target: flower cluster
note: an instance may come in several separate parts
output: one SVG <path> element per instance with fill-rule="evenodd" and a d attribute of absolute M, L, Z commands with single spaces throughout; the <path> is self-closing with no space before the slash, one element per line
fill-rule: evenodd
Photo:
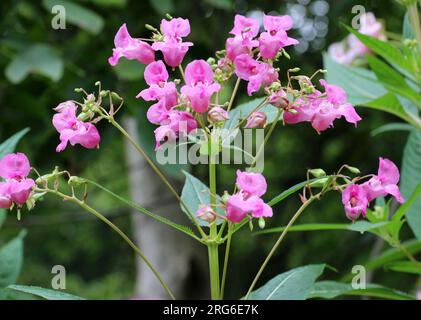
<path fill-rule="evenodd" d="M 226 214 L 228 220 L 235 223 L 241 221 L 249 214 L 255 218 L 259 218 L 272 217 L 273 213 L 272 208 L 261 199 L 261 196 L 265 194 L 267 189 L 267 185 L 265 177 L 259 173 L 237 171 L 237 175 L 236 184 L 239 190 L 238 192 L 230 196 L 226 204 Z"/>
<path fill-rule="evenodd" d="M 53 117 L 52 123 L 56 129 L 60 134 L 60 139 L 61 143 L 57 146 L 56 151 L 59 152 L 63 151 L 69 142 L 72 146 L 79 144 L 86 148 L 94 148 L 99 146 L 100 140 L 100 136 L 98 131 L 93 123 L 83 120 L 93 117 L 89 113 L 83 112 L 77 116 L 76 114 L 78 106 L 72 101 L 61 102 L 54 110 L 57 112 Z M 85 101 L 85 103 L 88 107 L 94 103 L 94 98 L 91 94 Z"/>
<path fill-rule="evenodd" d="M 28 158 L 22 153 L 15 153 L 4 156 L 0 161 L 0 177 L 4 179 L 4 181 L 0 181 L 0 208 L 9 209 L 15 204 L 19 207 L 25 204 L 29 197 L 32 188 L 35 184 L 34 179 L 27 178 L 30 172 L 30 164 Z"/>
<path fill-rule="evenodd" d="M 361 184 L 352 184 L 345 189 L 342 194 L 342 200 L 347 217 L 351 220 L 357 220 L 361 214 L 364 218 L 368 207 L 370 202 L 379 197 L 383 197 L 389 194 L 393 196 L 400 203 L 405 202 L 399 190 L 397 183 L 398 184 L 400 176 L 399 171 L 395 164 L 390 160 L 383 158 L 379 158 L 379 166 L 377 175 L 373 175 L 369 180 Z"/>
<path fill-rule="evenodd" d="M 335 61 L 341 64 L 349 65 L 353 63 L 356 59 L 362 57 L 366 54 L 371 53 L 370 49 L 365 46 L 355 35 L 351 34 L 343 41 L 334 43 L 329 47 L 328 52 L 329 56 Z M 386 38 L 383 28 L 383 25 L 377 21 L 373 13 L 369 12 L 360 17 L 360 27 L 358 31 L 362 34 L 374 37 L 380 40 L 385 40 Z"/>
<path fill-rule="evenodd" d="M 290 108 L 288 112 L 285 112 L 283 118 L 285 123 L 292 124 L 300 122 L 310 122 L 313 128 L 319 133 L 333 126 L 333 120 L 343 117 L 347 120 L 346 121 L 355 125 L 362 119 L 356 112 L 355 109 L 351 104 L 347 102 L 347 95 L 343 89 L 335 85 L 327 84 L 325 80 L 320 80 L 321 85 L 325 88 L 325 93 L 323 94 L 319 91 L 314 89 L 312 93 L 302 97 L 298 98 Z M 306 86 L 313 87 L 309 79 Z"/>

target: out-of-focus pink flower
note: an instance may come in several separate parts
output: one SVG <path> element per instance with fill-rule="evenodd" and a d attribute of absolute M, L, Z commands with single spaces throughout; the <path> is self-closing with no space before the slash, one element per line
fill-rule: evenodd
<path fill-rule="evenodd" d="M 287 15 L 283 16 L 274 16 L 264 15 L 263 20 L 263 24 L 266 32 L 262 32 L 259 38 L 259 48 L 261 56 L 266 59 L 271 59 L 275 58 L 279 50 L 280 49 L 287 46 L 292 45 L 300 43 L 295 39 L 288 37 L 288 36 L 286 31 L 292 28 L 293 21 L 291 17 Z"/>
<path fill-rule="evenodd" d="M 367 195 L 368 200 L 371 201 L 375 198 L 385 196 L 388 194 L 392 195 L 399 203 L 403 203 L 404 200 L 399 190 L 398 184 L 400 176 L 398 169 L 394 163 L 388 159 L 383 158 L 379 157 L 379 165 L 378 174 L 362 185 Z"/>
<path fill-rule="evenodd" d="M 175 131 L 171 129 L 168 125 L 163 125 L 154 130 L 156 143 L 155 151 L 159 149 L 161 147 L 161 143 L 162 141 L 169 142 L 175 142 L 177 138 L 177 135 Z"/>
<path fill-rule="evenodd" d="M 142 63 L 147 64 L 155 60 L 155 56 L 154 51 L 150 45 L 143 41 L 131 37 L 127 29 L 126 24 L 123 24 L 118 31 L 115 36 L 114 41 L 115 47 L 113 50 L 113 54 L 108 60 L 109 64 L 113 66 L 117 65 L 120 58 L 124 57 L 130 60 L 137 60 Z"/>
<path fill-rule="evenodd" d="M 342 117 L 344 117 L 347 122 L 357 125 L 357 122 L 361 120 L 361 117 L 356 113 L 355 109 L 351 104 L 347 102 L 347 97 L 345 91 L 341 88 L 337 86 L 327 84 L 325 80 L 321 80 L 320 83 L 325 87 L 326 97 L 322 96 L 320 92 L 318 91 L 304 98 L 297 99 L 292 108 L 294 112 L 285 112 L 283 118 L 285 123 L 296 123 L 305 121 L 309 121 L 313 127 L 317 132 L 323 131 L 333 126 L 333 121 Z"/>
<path fill-rule="evenodd" d="M 17 179 L 19 180 L 27 177 L 30 171 L 30 166 L 29 161 L 25 154 L 21 153 L 14 153 L 4 156 L 0 161 L 0 177 L 7 179 Z"/>
<path fill-rule="evenodd" d="M 230 33 L 236 36 L 240 36 L 244 38 L 252 38 L 256 37 L 259 31 L 259 23 L 256 19 L 250 18 L 237 14 L 234 19 L 234 26 Z"/>
<path fill-rule="evenodd" d="M 83 147 L 91 149 L 97 147 L 100 142 L 100 136 L 98 131 L 95 126 L 91 123 L 78 120 L 76 114 L 77 105 L 68 102 L 64 107 L 61 103 L 58 108 L 55 109 L 60 111 L 54 115 L 52 122 L 57 131 L 60 133 L 60 137 L 61 143 L 57 146 L 56 151 L 60 152 L 64 150 L 69 142 L 73 146 L 80 143 Z"/>
<path fill-rule="evenodd" d="M 262 112 L 258 111 L 256 111 L 251 114 L 247 120 L 246 124 L 244 127 L 249 129 L 258 128 L 264 128 L 265 124 L 266 126 L 267 119 L 266 114 Z"/>
<path fill-rule="evenodd" d="M 182 42 L 182 37 L 187 36 L 190 32 L 190 25 L 188 19 L 174 18 L 169 21 L 164 19 L 163 19 L 160 26 L 161 30 L 164 35 L 164 40 L 153 43 L 152 48 L 156 51 L 161 51 L 164 57 L 164 59 L 167 65 L 173 67 L 173 68 L 179 66 L 188 50 L 189 46 L 194 44 L 190 42 Z"/>
<path fill-rule="evenodd" d="M 244 194 L 246 197 L 253 196 L 261 197 L 262 195 L 266 193 L 267 189 L 267 185 L 265 177 L 261 173 L 249 172 L 243 172 L 237 169 L 236 176 L 237 174 L 236 183 L 239 188 Z"/>
<path fill-rule="evenodd" d="M 0 183 L 0 208 L 9 209 L 12 205 L 12 203 L 16 203 L 17 205 L 21 205 L 25 204 L 30 194 L 32 188 L 35 184 L 34 180 L 26 178 L 28 177 L 30 170 L 30 164 L 28 158 L 22 153 L 14 153 L 4 156 L 0 161 L 0 176 L 6 180 Z"/>
<path fill-rule="evenodd" d="M 216 215 L 214 210 L 213 210 L 211 206 L 207 205 L 202 205 L 196 212 L 196 216 L 200 218 L 202 220 L 206 221 L 210 223 L 214 221 L 216 219 Z"/>
<path fill-rule="evenodd" d="M 345 45 L 341 42 L 337 42 L 332 44 L 331 44 L 328 49 L 328 55 L 336 62 L 340 64 L 349 65 L 353 62 L 356 57 L 356 56 L 353 51 L 349 50 L 346 50 Z"/>
<path fill-rule="evenodd" d="M 358 219 L 361 214 L 365 217 L 367 208 L 369 202 L 364 187 L 354 184 L 349 186 L 343 191 L 342 196 L 342 202 L 345 208 L 346 215 L 350 220 L 354 221 Z"/>
<path fill-rule="evenodd" d="M 229 119 L 229 115 L 227 111 L 220 107 L 216 106 L 209 110 L 208 114 L 208 118 L 210 122 L 220 122 L 225 121 Z"/>
<path fill-rule="evenodd" d="M 212 95 L 220 90 L 220 85 L 213 82 L 213 72 L 211 67 L 205 60 L 195 60 L 187 65 L 185 72 L 186 85 L 181 88 L 181 93 L 186 96 L 189 100 L 193 109 L 199 113 L 203 113 L 207 111 L 209 107 Z"/>
<path fill-rule="evenodd" d="M 255 92 L 259 90 L 261 86 L 268 86 L 274 82 L 278 80 L 278 74 L 276 70 L 270 65 L 266 63 L 262 63 L 257 61 L 247 54 L 241 54 L 235 58 L 234 62 L 236 75 L 241 79 L 245 80 L 249 82 L 247 87 L 248 95 L 251 96 Z"/>

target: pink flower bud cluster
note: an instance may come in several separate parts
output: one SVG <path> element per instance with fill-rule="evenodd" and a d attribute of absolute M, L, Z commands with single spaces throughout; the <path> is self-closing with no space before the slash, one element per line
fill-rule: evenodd
<path fill-rule="evenodd" d="M 347 100 L 347 96 L 344 90 L 338 86 L 329 84 L 324 80 L 320 80 L 321 85 L 326 89 L 324 94 L 317 90 L 310 94 L 299 98 L 294 102 L 288 111 L 284 112 L 283 117 L 284 122 L 288 124 L 293 124 L 301 122 L 310 122 L 313 128 L 319 133 L 333 126 L 334 120 L 344 117 L 347 122 L 357 125 L 357 122 L 361 120 L 361 117 L 356 113 L 355 109 Z"/>
<path fill-rule="evenodd" d="M 27 178 L 30 172 L 30 164 L 28 159 L 24 153 L 14 153 L 4 156 L 0 161 L 0 177 L 4 179 L 4 181 L 0 181 L 0 208 L 6 209 L 10 209 L 14 203 L 19 206 L 24 205 L 28 199 L 32 188 L 35 184 L 34 179 Z"/>
<path fill-rule="evenodd" d="M 59 152 L 63 151 L 69 143 L 73 146 L 79 144 L 88 149 L 98 147 L 100 142 L 100 136 L 96 127 L 90 122 L 85 122 L 78 119 L 76 114 L 78 106 L 73 101 L 68 101 L 61 103 L 53 110 L 58 111 L 53 117 L 52 123 L 56 129 L 60 134 L 60 143 L 55 150 Z"/>
<path fill-rule="evenodd" d="M 333 43 L 328 49 L 328 53 L 331 58 L 335 61 L 341 64 L 350 65 L 358 58 L 362 57 L 366 54 L 370 54 L 371 50 L 367 47 L 354 35 L 350 34 L 344 41 L 340 42 Z M 383 28 L 383 25 L 377 21 L 373 13 L 369 12 L 360 17 L 360 27 L 358 31 L 362 34 L 374 37 L 380 40 L 385 40 L 386 38 Z"/>
<path fill-rule="evenodd" d="M 238 192 L 230 196 L 226 204 L 226 215 L 228 220 L 235 223 L 242 221 L 249 214 L 254 218 L 259 218 L 272 217 L 273 213 L 272 208 L 261 199 L 261 196 L 265 194 L 267 189 L 267 185 L 265 177 L 259 173 L 237 171 L 236 185 L 240 188 Z"/>
<path fill-rule="evenodd" d="M 364 218 L 366 215 L 366 211 L 370 202 L 379 197 L 383 197 L 387 195 L 392 195 L 399 203 L 403 203 L 404 200 L 399 190 L 398 184 L 400 176 L 399 171 L 395 164 L 390 160 L 383 158 L 379 158 L 379 164 L 378 173 L 362 184 L 352 184 L 345 189 L 342 194 L 342 201 L 345 208 L 346 216 L 351 220 L 357 220 L 361 214 Z"/>

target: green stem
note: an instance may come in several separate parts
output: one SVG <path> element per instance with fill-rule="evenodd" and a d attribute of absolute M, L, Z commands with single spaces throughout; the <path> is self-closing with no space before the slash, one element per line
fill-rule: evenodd
<path fill-rule="evenodd" d="M 215 241 L 213 241 L 207 244 L 208 248 L 209 263 L 210 273 L 211 297 L 214 301 L 215 300 L 219 299 L 220 291 L 219 259 L 218 248 L 219 244 Z M 209 173 L 210 197 L 211 207 L 215 209 L 216 201 L 216 166 L 213 159 L 214 155 L 211 149 L 211 139 L 209 139 Z M 216 240 L 218 235 L 217 228 L 216 219 L 210 226 L 210 240 Z"/>
<path fill-rule="evenodd" d="M 228 228 L 228 233 L 227 242 L 225 250 L 224 264 L 223 269 L 221 284 L 221 288 L 220 299 L 223 299 L 224 295 L 225 284 L 226 280 L 227 270 L 229 258 L 230 249 L 232 236 L 232 225 L 233 224 L 229 223 Z"/>
<path fill-rule="evenodd" d="M 228 113 L 231 109 L 236 95 L 240 84 L 241 79 L 239 78 L 237 78 L 232 94 L 230 99 L 229 104 L 227 108 Z"/>
<path fill-rule="evenodd" d="M 97 211 L 88 205 L 84 202 L 75 197 L 66 195 L 58 191 L 47 189 L 41 189 L 40 192 L 48 192 L 60 197 L 65 200 L 67 200 L 75 203 L 105 223 L 115 231 L 125 241 L 146 264 L 150 269 L 158 280 L 164 289 L 172 300 L 175 300 L 175 297 L 156 269 L 152 265 L 147 258 L 143 254 L 140 250 L 129 238 L 126 234 L 108 219 Z"/>
<path fill-rule="evenodd" d="M 313 202 L 317 197 L 318 196 L 313 196 L 303 203 L 301 206 L 291 219 L 285 228 L 276 242 L 267 256 L 264 261 L 257 273 L 252 283 L 249 288 L 245 297 L 246 301 L 253 290 L 256 284 L 268 263 L 283 240 L 288 232 L 290 228 L 309 204 Z"/>
<path fill-rule="evenodd" d="M 151 167 L 154 171 L 174 195 L 178 201 L 189 214 L 191 220 L 198 230 L 203 239 L 207 237 L 203 230 L 194 218 L 194 214 L 190 212 L 188 208 L 175 189 L 168 180 L 159 169 L 146 153 L 129 134 L 129 133 L 114 120 L 115 119 L 111 117 L 107 119 L 111 122 L 112 126 L 113 125 L 125 136 L 133 147 L 141 154 Z"/>
<path fill-rule="evenodd" d="M 262 152 L 264 148 L 272 134 L 277 124 L 282 113 L 282 111 L 283 110 L 279 109 L 275 118 L 269 130 L 264 139 L 264 141 L 262 145 L 260 146 L 258 151 L 255 156 L 251 165 L 251 167 L 254 167 L 256 164 L 257 160 Z"/>

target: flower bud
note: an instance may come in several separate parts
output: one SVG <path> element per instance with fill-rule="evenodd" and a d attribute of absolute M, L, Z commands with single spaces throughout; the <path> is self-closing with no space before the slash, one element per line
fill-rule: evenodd
<path fill-rule="evenodd" d="M 212 223 L 216 218 L 216 214 L 212 208 L 208 205 L 202 205 L 196 212 L 196 216 L 200 219 L 209 223 Z"/>
<path fill-rule="evenodd" d="M 265 221 L 263 217 L 260 217 L 258 220 L 258 224 L 260 229 L 264 229 L 265 227 Z"/>
<path fill-rule="evenodd" d="M 345 168 L 350 171 L 350 172 L 355 174 L 359 174 L 361 173 L 359 169 L 358 168 L 346 165 L 345 164 Z"/>
<path fill-rule="evenodd" d="M 287 96 L 287 94 L 284 90 L 280 90 L 273 93 L 272 94 L 269 98 L 268 102 L 274 106 L 280 109 L 286 109 L 289 105 L 289 100 Z"/>
<path fill-rule="evenodd" d="M 231 196 L 225 189 L 224 193 L 221 198 L 222 202 L 225 203 L 228 201 Z"/>
<path fill-rule="evenodd" d="M 213 107 L 208 113 L 208 120 L 211 122 L 221 122 L 225 121 L 229 119 L 229 115 L 227 111 L 224 109 L 220 107 Z"/>
<path fill-rule="evenodd" d="M 71 176 L 68 180 L 68 184 L 75 187 L 79 186 L 87 182 L 86 181 L 86 180 L 80 177 L 75 176 Z"/>
<path fill-rule="evenodd" d="M 247 124 L 246 122 L 245 128 L 264 128 L 265 125 L 267 120 L 266 114 L 262 112 L 257 111 L 257 112 L 252 113 L 248 119 L 247 120 Z"/>
<path fill-rule="evenodd" d="M 322 169 L 320 168 L 316 168 L 318 169 L 313 169 L 309 170 L 309 173 L 315 177 L 318 178 L 326 176 L 326 172 Z"/>

